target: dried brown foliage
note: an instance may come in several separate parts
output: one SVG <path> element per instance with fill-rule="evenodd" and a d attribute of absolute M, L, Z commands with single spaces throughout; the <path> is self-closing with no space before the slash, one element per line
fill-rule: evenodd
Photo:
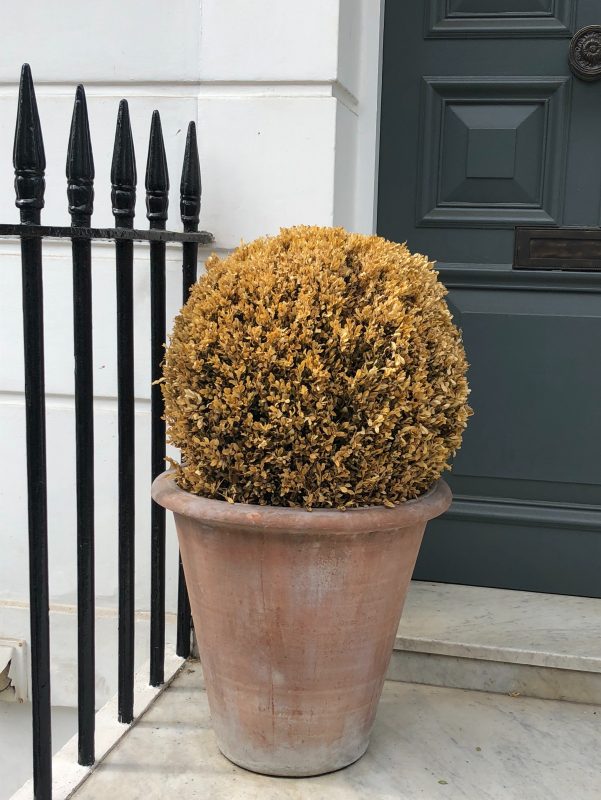
<path fill-rule="evenodd" d="M 228 501 L 271 505 L 339 508 L 378 504 L 390 505 L 420 495 L 436 481 L 459 445 L 468 416 L 465 352 L 444 299 L 446 292 L 428 258 L 378 237 L 347 233 L 343 228 L 301 227 L 283 229 L 278 236 L 243 244 L 224 261 L 213 255 L 207 262 L 207 273 L 195 286 L 176 322 L 164 363 L 163 390 L 170 441 L 182 451 L 183 465 L 177 465 L 177 484 L 192 493 Z"/>

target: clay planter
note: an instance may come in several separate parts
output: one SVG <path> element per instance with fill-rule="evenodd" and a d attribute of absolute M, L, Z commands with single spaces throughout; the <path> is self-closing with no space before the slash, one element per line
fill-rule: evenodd
<path fill-rule="evenodd" d="M 214 730 L 220 750 L 230 760 L 247 769 L 271 775 L 308 776 L 339 769 L 359 759 L 366 751 L 406 594 L 427 521 L 446 511 L 452 498 L 448 486 L 442 480 L 420 498 L 393 508 L 375 507 L 342 511 L 297 509 L 236 504 L 202 498 L 178 489 L 170 472 L 156 478 L 152 491 L 154 500 L 174 513 Z"/>

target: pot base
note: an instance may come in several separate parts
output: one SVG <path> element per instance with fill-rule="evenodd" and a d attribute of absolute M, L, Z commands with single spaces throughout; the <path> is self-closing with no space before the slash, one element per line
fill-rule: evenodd
<path fill-rule="evenodd" d="M 218 744 L 219 750 L 224 757 L 233 764 L 250 772 L 271 777 L 305 778 L 314 777 L 339 771 L 348 767 L 360 760 L 366 753 L 369 746 L 369 741 L 362 746 L 357 756 L 338 759 L 340 761 L 324 763 L 320 766 L 315 764 L 307 769 L 307 760 L 301 756 L 298 761 L 304 761 L 304 766 L 283 765 L 280 760 L 276 763 L 259 763 L 230 755 Z"/>

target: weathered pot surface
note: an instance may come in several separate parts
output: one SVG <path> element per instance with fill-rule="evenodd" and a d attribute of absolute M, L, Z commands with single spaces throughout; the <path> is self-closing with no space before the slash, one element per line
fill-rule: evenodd
<path fill-rule="evenodd" d="M 343 768 L 362 756 L 367 746 L 408 587 L 427 521 L 444 512 L 451 503 L 451 491 L 442 479 L 424 496 L 392 508 L 376 507 L 340 511 L 327 509 L 312 510 L 227 503 L 192 495 L 176 486 L 170 471 L 156 478 L 151 491 L 155 501 L 174 513 L 214 729 L 222 754 L 244 768 L 271 775 L 310 776 Z"/>

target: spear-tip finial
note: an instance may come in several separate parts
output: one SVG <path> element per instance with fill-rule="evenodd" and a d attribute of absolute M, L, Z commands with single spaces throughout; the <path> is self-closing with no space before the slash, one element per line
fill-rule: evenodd
<path fill-rule="evenodd" d="M 164 228 L 168 215 L 168 203 L 169 179 L 167 162 L 159 111 L 155 110 L 152 115 L 146 173 L 145 181 L 146 195 L 147 217 L 152 227 L 159 227 Z"/>
<path fill-rule="evenodd" d="M 84 88 L 80 83 L 76 90 L 69 140 L 66 166 L 67 190 L 69 209 L 74 224 L 82 224 L 89 223 L 89 218 L 93 211 L 93 203 L 94 195 L 93 182 L 95 173 L 85 92 Z"/>
<path fill-rule="evenodd" d="M 111 178 L 112 188 L 111 197 L 114 217 L 117 225 L 123 227 L 132 227 L 135 213 L 136 188 L 137 178 L 134 147 L 127 101 L 121 99 L 118 112 L 111 171 Z"/>
<path fill-rule="evenodd" d="M 191 121 L 188 127 L 180 188 L 180 211 L 185 231 L 197 230 L 198 226 L 201 204 L 201 176 L 195 123 Z"/>
<path fill-rule="evenodd" d="M 45 184 L 44 175 L 46 164 L 42 133 L 32 76 L 29 64 L 23 64 L 21 72 L 13 155 L 13 162 L 15 173 L 16 204 L 21 210 L 21 215 L 27 217 L 27 221 L 39 221 L 39 211 L 44 205 L 44 196 Z"/>

